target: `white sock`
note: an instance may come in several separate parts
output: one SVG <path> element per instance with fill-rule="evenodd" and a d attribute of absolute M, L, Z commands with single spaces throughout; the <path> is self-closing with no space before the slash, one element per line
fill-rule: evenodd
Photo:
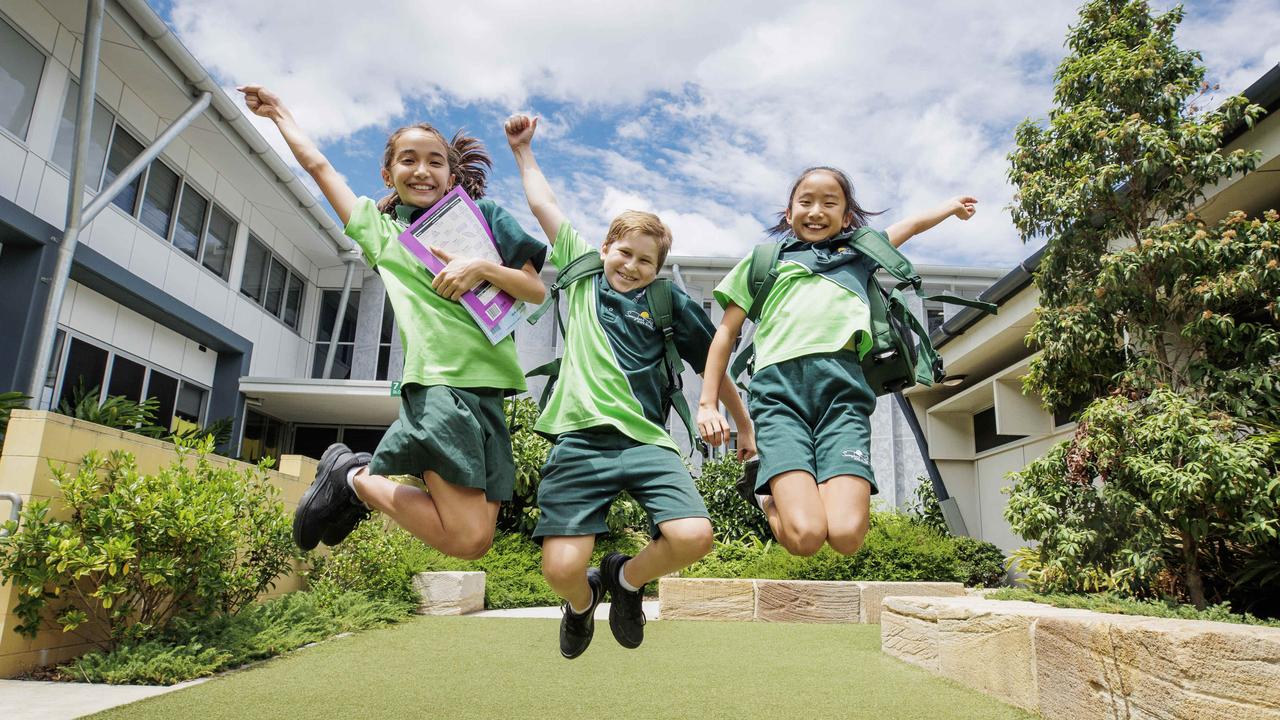
<path fill-rule="evenodd" d="M 620 566 L 618 574 L 618 581 L 620 586 L 625 590 L 629 592 L 635 592 L 639 590 L 639 588 L 633 586 L 626 580 L 624 571 L 626 566 L 630 561 L 628 561 L 622 566 Z"/>
<path fill-rule="evenodd" d="M 757 504 L 762 511 L 766 510 L 765 509 L 765 501 L 771 496 L 762 494 L 755 494 L 754 497 Z"/>
<path fill-rule="evenodd" d="M 354 484 L 354 479 L 357 474 L 367 466 L 357 466 L 352 468 L 347 472 L 346 479 L 346 483 L 353 493 L 357 491 Z"/>
<path fill-rule="evenodd" d="M 587 608 L 579 609 L 573 606 L 571 602 L 567 602 L 570 612 L 575 615 L 582 615 L 590 609 L 590 603 Z M 591 588 L 590 602 L 594 602 L 596 592 L 594 588 Z"/>

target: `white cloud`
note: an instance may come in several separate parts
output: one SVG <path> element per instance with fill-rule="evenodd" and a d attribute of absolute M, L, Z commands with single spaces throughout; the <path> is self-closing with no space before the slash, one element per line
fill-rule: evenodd
<path fill-rule="evenodd" d="M 1079 0 L 1053 0 L 1031 7 L 1015 0 L 962 4 L 937 1 L 879 5 L 826 1 L 598 3 L 585 0 L 549 0 L 534 4 L 476 2 L 448 7 L 408 0 L 383 0 L 355 5 L 337 0 L 285 2 L 175 0 L 172 21 L 194 54 L 228 81 L 260 81 L 278 90 L 317 139 L 334 143 L 363 128 L 386 125 L 410 107 L 474 109 L 497 123 L 513 108 L 545 102 L 556 110 L 542 119 L 540 147 L 564 160 L 562 177 L 551 180 L 584 232 L 602 233 L 616 205 L 637 202 L 660 213 L 676 231 L 677 253 L 735 255 L 760 239 L 763 227 L 784 204 L 794 176 L 807 165 L 832 164 L 849 171 L 864 206 L 890 209 L 875 222 L 884 224 L 957 194 L 975 194 L 981 201 L 979 214 L 968 223 L 949 221 L 905 246 L 917 261 L 1008 266 L 1034 249 L 1019 242 L 1005 209 L 1013 194 L 1004 177 L 1014 124 L 1026 116 L 1044 117 L 1051 103 L 1053 71 L 1063 54 L 1066 29 L 1075 19 Z M 1271 0 L 1233 0 L 1192 15 L 1179 32 L 1183 45 L 1199 48 L 1225 93 L 1239 91 L 1280 59 L 1280 8 Z M 524 208 L 517 180 L 497 177 L 493 191 L 514 209 Z M 611 114 L 610 133 L 594 147 L 579 135 L 600 114 Z M 280 149 L 273 129 L 263 132 Z"/>

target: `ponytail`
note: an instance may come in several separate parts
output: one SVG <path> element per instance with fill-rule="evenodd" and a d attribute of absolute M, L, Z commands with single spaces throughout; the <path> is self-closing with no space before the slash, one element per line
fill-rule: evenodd
<path fill-rule="evenodd" d="M 384 151 L 383 168 L 390 168 L 396 142 L 400 135 L 411 129 L 419 129 L 434 135 L 446 146 L 449 171 L 472 199 L 479 199 L 485 195 L 487 183 L 487 174 L 492 165 L 492 161 L 483 144 L 478 138 L 464 134 L 463 129 L 456 132 L 452 139 L 448 140 L 433 126 L 427 123 L 418 123 L 398 129 L 389 136 Z M 402 202 L 393 188 L 390 193 L 377 202 L 376 207 L 382 213 L 394 217 L 396 213 L 395 207 Z"/>

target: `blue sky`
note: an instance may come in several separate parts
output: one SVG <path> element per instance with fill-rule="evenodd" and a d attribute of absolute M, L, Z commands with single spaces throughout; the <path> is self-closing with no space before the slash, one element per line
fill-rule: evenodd
<path fill-rule="evenodd" d="M 922 0 L 890 7 L 871 2 L 726 0 L 632 3 L 571 0 L 445 4 L 405 0 L 367 1 L 151 0 L 188 47 L 226 88 L 252 81 L 276 90 L 358 194 L 383 193 L 377 165 L 389 130 L 423 119 L 449 133 L 462 126 L 485 141 L 495 162 L 489 193 L 535 232 L 500 125 L 515 110 L 542 117 L 535 150 L 569 217 L 589 236 L 599 238 L 613 216 L 628 207 L 656 211 L 673 227 L 675 254 L 740 256 L 763 237 L 797 173 L 810 164 L 832 164 L 848 171 L 863 207 L 888 210 L 874 222 L 881 226 L 960 193 L 979 197 L 979 215 L 964 224 L 952 219 L 903 247 L 916 262 L 1007 268 L 1037 248 L 1018 239 L 1006 209 L 1013 192 L 1004 177 L 1015 124 L 1027 117 L 1043 117 L 1051 106 L 1052 76 L 1078 3 L 1049 0 L 1032 5 L 1016 0 L 961 3 Z M 1242 90 L 1280 60 L 1280 5 L 1271 0 L 1191 1 L 1178 41 L 1202 52 L 1211 78 L 1222 83 L 1221 95 Z M 287 157 L 287 151 L 269 122 L 257 121 L 262 134 Z"/>

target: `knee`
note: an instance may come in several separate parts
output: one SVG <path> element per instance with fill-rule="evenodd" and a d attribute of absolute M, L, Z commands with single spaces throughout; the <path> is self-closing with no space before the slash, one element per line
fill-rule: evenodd
<path fill-rule="evenodd" d="M 581 578 L 587 569 L 579 565 L 580 564 L 552 558 L 544 555 L 542 567 L 543 576 L 553 588 L 566 586 Z"/>
<path fill-rule="evenodd" d="M 857 552 L 863 544 L 866 532 L 866 525 L 864 524 L 847 531 L 833 532 L 828 536 L 828 542 L 835 551 L 843 555 L 851 555 Z"/>
<path fill-rule="evenodd" d="M 791 553 L 798 556 L 811 556 L 817 553 L 828 539 L 825 526 L 820 524 L 808 524 L 783 533 L 783 537 L 779 538 L 782 545 Z"/>
<path fill-rule="evenodd" d="M 460 559 L 467 560 L 477 560 L 484 556 L 492 546 L 493 540 L 493 533 L 484 534 L 478 533 L 458 538 L 454 550 L 451 554 Z"/>
<path fill-rule="evenodd" d="M 670 531 L 664 529 L 663 533 L 678 557 L 685 563 L 692 563 L 708 554 L 714 545 L 714 536 L 710 521 L 700 519 L 700 522 L 686 524 L 678 528 L 674 528 Z"/>

